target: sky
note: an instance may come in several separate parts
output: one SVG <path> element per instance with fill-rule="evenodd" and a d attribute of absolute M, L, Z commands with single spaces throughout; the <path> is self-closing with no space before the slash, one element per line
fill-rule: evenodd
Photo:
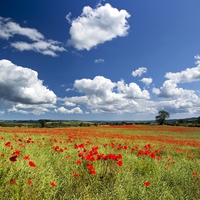
<path fill-rule="evenodd" d="M 171 119 L 194 117 L 200 116 L 200 21 L 199 14 L 200 0 L 122 0 L 46 0 L 40 1 L 14 0 L 0 0 L 0 120 L 35 120 L 39 119 L 84 120 L 154 120 L 159 111 L 164 109 L 169 113 Z"/>

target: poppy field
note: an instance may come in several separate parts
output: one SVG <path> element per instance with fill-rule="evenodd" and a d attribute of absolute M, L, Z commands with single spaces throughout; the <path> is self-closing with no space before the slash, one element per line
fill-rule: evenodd
<path fill-rule="evenodd" d="M 44 128 L 10 128 L 0 127 L 0 199 L 5 200 L 96 200 L 160 200 L 196 200 L 200 199 L 200 128 L 186 127 L 131 125 L 117 126 L 80 127 L 70 128 L 54 128 L 50 129 Z"/>

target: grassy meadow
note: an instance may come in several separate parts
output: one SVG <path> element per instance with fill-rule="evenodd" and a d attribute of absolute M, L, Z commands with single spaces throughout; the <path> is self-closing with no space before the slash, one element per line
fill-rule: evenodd
<path fill-rule="evenodd" d="M 6 128 L 0 127 L 0 200 L 113 200 L 200 200 L 200 128 L 188 127 L 152 126 L 143 126 L 125 125 L 123 126 L 76 127 L 72 128 L 54 128 L 50 129 L 42 128 Z"/>

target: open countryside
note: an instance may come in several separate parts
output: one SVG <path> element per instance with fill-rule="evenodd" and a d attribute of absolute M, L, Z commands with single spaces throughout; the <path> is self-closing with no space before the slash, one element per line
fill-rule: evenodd
<path fill-rule="evenodd" d="M 144 199 L 148 200 L 161 199 L 200 199 L 200 159 L 200 129 L 196 127 L 134 125 L 114 125 L 112 126 L 96 126 L 86 127 L 52 128 L 0 127 L 0 134 L 1 164 L 0 170 L 1 176 L 0 189 L 1 199 L 55 199 L 59 200 L 92 199 L 117 199 L 121 200 Z"/>

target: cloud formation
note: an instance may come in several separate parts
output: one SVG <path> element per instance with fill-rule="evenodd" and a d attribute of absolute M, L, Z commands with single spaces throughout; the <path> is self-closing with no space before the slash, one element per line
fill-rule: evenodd
<path fill-rule="evenodd" d="M 113 39 L 117 37 L 123 37 L 127 35 L 129 27 L 127 20 L 131 15 L 125 10 L 119 10 L 113 7 L 108 3 L 103 6 L 99 4 L 94 9 L 88 6 L 84 7 L 81 15 L 77 18 L 71 21 L 71 26 L 70 31 L 71 39 L 67 42 L 74 47 L 79 50 L 85 49 L 89 51 L 92 48 L 107 41 L 111 41 Z M 66 16 L 69 23 L 69 15 Z"/>
<path fill-rule="evenodd" d="M 132 76 L 137 77 L 135 76 L 140 76 L 145 73 L 147 72 L 147 68 L 145 67 L 141 67 L 136 70 L 132 72 Z"/>
<path fill-rule="evenodd" d="M 170 72 L 166 73 L 165 78 L 172 80 L 175 83 L 184 83 L 189 82 L 200 81 L 200 63 L 197 67 L 189 68 L 188 68 L 185 70 L 180 72 L 174 73 Z"/>
<path fill-rule="evenodd" d="M 104 63 L 105 62 L 104 59 L 97 59 L 93 62 L 98 63 Z"/>
<path fill-rule="evenodd" d="M 35 29 L 31 28 L 25 28 L 14 22 L 9 18 L 6 18 L 0 17 L 0 38 L 8 40 L 9 38 L 13 38 L 15 34 L 16 35 L 19 35 L 24 36 L 32 41 L 30 42 L 23 42 L 21 41 L 11 42 L 11 46 L 21 51 L 34 50 L 32 51 L 38 52 L 44 55 L 54 56 L 52 57 L 58 56 L 57 52 L 67 51 L 61 46 L 60 45 L 61 43 L 57 41 L 49 39 L 48 40 L 39 32 Z"/>
<path fill-rule="evenodd" d="M 81 96 L 76 96 L 65 98 L 67 104 L 71 103 L 84 105 L 94 113 L 130 113 L 134 110 L 140 110 L 140 105 L 139 107 L 138 101 L 145 100 L 151 98 L 147 90 L 141 90 L 139 86 L 135 83 L 125 84 L 123 79 L 117 82 L 113 82 L 109 79 L 102 76 L 97 76 L 92 79 L 85 79 L 75 80 L 74 85 L 75 90 L 83 95 Z"/>
<path fill-rule="evenodd" d="M 76 107 L 70 110 L 67 109 L 62 106 L 62 107 L 55 109 L 53 110 L 57 113 L 64 114 L 81 114 L 84 112 L 78 107 Z"/>
<path fill-rule="evenodd" d="M 43 81 L 38 79 L 38 74 L 36 71 L 13 64 L 11 61 L 3 59 L 4 60 L 0 60 L 0 98 L 6 101 L 7 101 L 24 104 L 55 104 L 56 102 L 56 96 L 53 92 L 43 85 Z"/>
<path fill-rule="evenodd" d="M 177 73 L 167 72 L 165 76 L 168 80 L 166 80 L 160 88 L 153 88 L 153 93 L 159 96 L 159 97 L 172 98 L 193 99 L 197 99 L 198 97 L 195 93 L 195 91 L 193 90 L 189 90 L 181 88 L 178 87 L 178 84 L 181 83 L 188 83 L 196 81 L 200 81 L 200 64 L 199 64 L 195 67 L 191 68 L 187 68 L 187 69 Z"/>
<path fill-rule="evenodd" d="M 153 80 L 152 78 L 142 78 L 140 81 L 147 85 L 147 86 L 151 84 Z"/>

